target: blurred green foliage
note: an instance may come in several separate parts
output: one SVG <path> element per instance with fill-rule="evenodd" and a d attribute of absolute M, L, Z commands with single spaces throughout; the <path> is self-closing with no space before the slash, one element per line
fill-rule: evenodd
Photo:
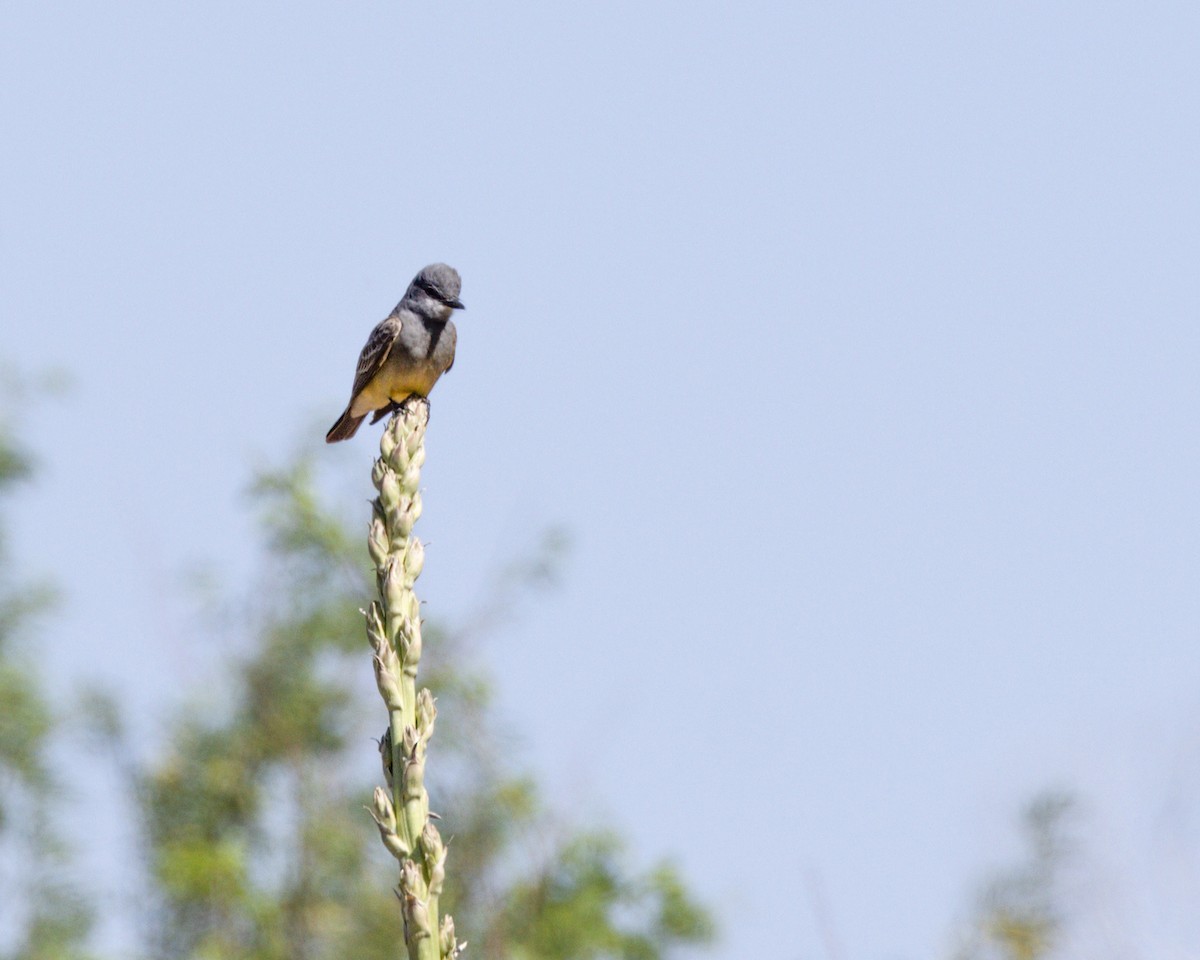
<path fill-rule="evenodd" d="M 49 753 L 56 722 L 55 713 L 35 667 L 33 627 L 39 614 L 49 607 L 53 594 L 49 586 L 20 579 L 13 568 L 3 530 L 0 526 L 0 875 L 3 879 L 0 939 L 0 957 L 4 960 L 71 960 L 85 956 L 82 946 L 90 926 L 90 912 L 69 882 L 66 839 L 71 833 L 62 817 L 62 805 L 53 803 L 58 785 Z M 5 506 L 17 485 L 32 474 L 31 458 L 19 444 L 12 425 L 16 408 L 15 390 L 7 390 L 0 420 L 0 494 Z"/>
<path fill-rule="evenodd" d="M 88 693 L 75 706 L 117 749 L 141 814 L 148 896 L 143 904 L 144 955 L 155 960 L 371 960 L 403 956 L 399 909 L 390 890 L 396 870 L 364 808 L 381 776 L 371 740 L 386 724 L 375 694 L 359 610 L 372 591 L 363 543 L 318 496 L 312 462 L 302 457 L 256 484 L 268 563 L 262 582 L 239 602 L 246 648 L 213 689 L 184 709 L 167 733 L 167 747 L 155 760 L 142 762 L 124 745 L 121 712 L 115 698 Z M 495 593 L 456 630 L 427 623 L 423 680 L 439 697 L 438 737 L 430 768 L 431 794 L 450 843 L 449 886 L 443 899 L 472 955 L 485 960 L 656 960 L 712 941 L 714 922 L 669 863 L 639 870 L 639 858 L 612 832 L 565 823 L 543 808 L 534 781 L 517 770 L 494 715 L 489 679 L 468 661 L 464 639 L 506 620 L 522 591 L 554 581 L 564 546 L 562 533 L 550 532 L 531 555 L 516 558 L 498 577 Z M 51 739 L 64 733 L 37 671 L 35 624 L 53 600 L 53 589 L 17 576 L 0 523 L 0 908 L 0 960 L 86 960 L 93 897 L 71 880 L 65 788 L 50 757 Z M 1037 797 L 1024 815 L 1025 860 L 993 877 L 979 896 L 956 960 L 1044 960 L 1056 954 L 1066 927 L 1062 878 L 1073 858 L 1074 801 L 1062 793 Z M 0 506 L 34 471 L 12 428 L 12 403 L 0 410 Z"/>
<path fill-rule="evenodd" d="M 269 560 L 263 582 L 244 602 L 247 648 L 219 685 L 223 694 L 188 708 L 169 732 L 169 749 L 149 765 L 128 764 L 145 826 L 144 856 L 153 894 L 146 906 L 149 957 L 216 960 L 393 960 L 404 953 L 393 861 L 382 849 L 365 807 L 382 775 L 370 736 L 382 734 L 387 717 L 379 707 L 360 612 L 372 592 L 363 537 L 350 533 L 319 500 L 311 462 L 302 458 L 286 468 L 262 477 L 256 488 Z M 682 947 L 707 943 L 714 925 L 673 868 L 663 863 L 644 872 L 611 832 L 564 824 L 543 809 L 533 780 L 514 771 L 509 743 L 497 732 L 487 677 L 467 664 L 461 634 L 427 623 L 422 680 L 439 697 L 438 737 L 430 756 L 430 794 L 451 848 L 444 908 L 453 914 L 471 957 L 523 960 L 610 958 L 657 960 Z M 549 537 L 544 555 L 519 561 L 502 579 L 504 595 L 547 578 L 559 537 Z"/>
<path fill-rule="evenodd" d="M 1033 800 L 1025 810 L 1022 820 L 1023 835 L 1027 848 L 1023 862 L 996 874 L 986 885 L 980 895 L 966 941 L 957 955 L 957 960 L 1039 960 L 1053 956 L 1062 941 L 1067 919 L 1063 908 L 1068 899 L 1063 888 L 1063 878 L 1077 851 L 1072 829 L 1077 813 L 1077 805 L 1072 796 L 1062 792 L 1046 792 Z"/>

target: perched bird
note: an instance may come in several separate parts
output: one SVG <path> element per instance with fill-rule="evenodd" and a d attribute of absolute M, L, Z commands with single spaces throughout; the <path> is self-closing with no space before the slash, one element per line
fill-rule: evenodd
<path fill-rule="evenodd" d="M 440 376 L 451 368 L 455 357 L 456 329 L 450 319 L 453 310 L 465 308 L 459 298 L 461 280 L 457 270 L 445 264 L 436 263 L 425 267 L 416 276 L 391 314 L 374 328 L 360 354 L 349 405 L 327 434 L 326 441 L 332 443 L 352 437 L 367 414 L 374 412 L 373 424 L 394 410 L 411 395 L 426 397 Z"/>

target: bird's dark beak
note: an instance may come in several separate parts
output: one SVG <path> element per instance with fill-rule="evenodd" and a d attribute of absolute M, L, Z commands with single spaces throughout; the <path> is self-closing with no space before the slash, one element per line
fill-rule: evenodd
<path fill-rule="evenodd" d="M 444 302 L 449 306 L 455 309 L 461 310 L 465 309 L 464 304 L 457 297 L 452 299 L 448 299 Z"/>

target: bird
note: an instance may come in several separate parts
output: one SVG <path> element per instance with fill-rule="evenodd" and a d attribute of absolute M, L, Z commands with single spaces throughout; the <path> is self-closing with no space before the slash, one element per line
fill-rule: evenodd
<path fill-rule="evenodd" d="M 433 263 L 419 271 L 392 312 L 372 330 L 359 357 L 350 400 L 345 410 L 327 433 L 326 442 L 331 443 L 349 439 L 355 434 L 367 414 L 374 413 L 372 424 L 399 408 L 410 396 L 427 397 L 437 380 L 453 366 L 457 333 L 451 318 L 454 311 L 466 309 L 460 299 L 461 277 L 455 269 L 443 263 Z"/>

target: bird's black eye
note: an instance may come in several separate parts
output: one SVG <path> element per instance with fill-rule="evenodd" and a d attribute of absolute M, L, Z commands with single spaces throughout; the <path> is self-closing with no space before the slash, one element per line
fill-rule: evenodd
<path fill-rule="evenodd" d="M 415 281 L 415 285 L 434 299 L 444 304 L 449 305 L 450 298 L 448 298 L 427 281 L 423 278 L 419 278 Z"/>

